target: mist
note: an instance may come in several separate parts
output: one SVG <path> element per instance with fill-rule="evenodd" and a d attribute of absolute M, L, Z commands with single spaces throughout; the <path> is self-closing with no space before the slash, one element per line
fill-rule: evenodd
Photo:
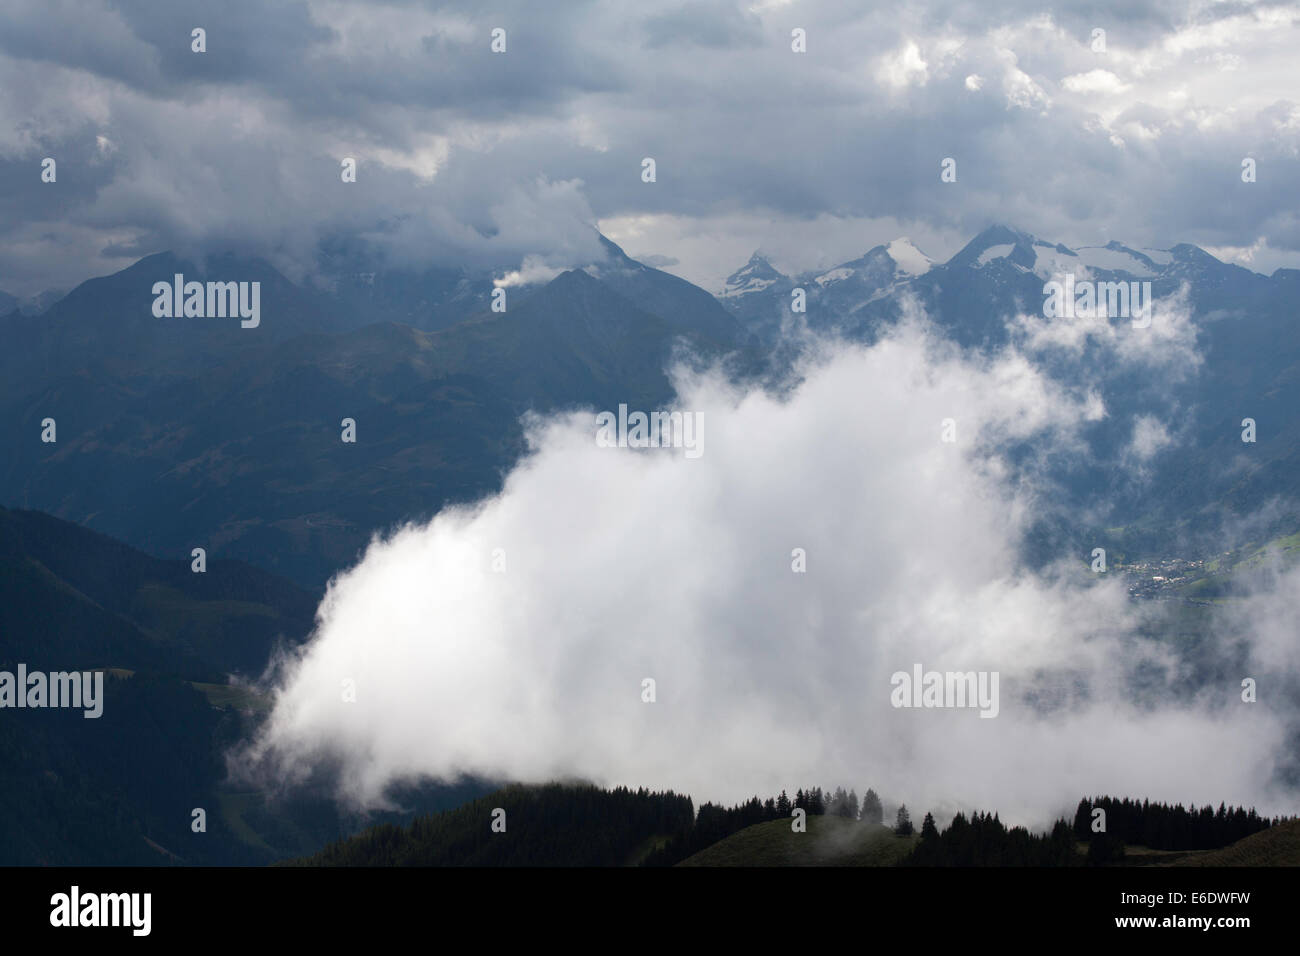
<path fill-rule="evenodd" d="M 1251 803 L 1267 814 L 1288 809 L 1277 771 L 1292 714 L 1284 705 L 1242 702 L 1239 680 L 1296 667 L 1278 632 L 1300 577 L 1279 575 L 1239 611 L 1233 639 L 1256 671 L 1189 683 L 1186 661 L 1169 641 L 1151 638 L 1167 608 L 1129 599 L 1121 578 L 1090 572 L 1086 552 L 1033 568 L 1021 561 L 1022 539 L 1034 518 L 1053 505 L 1053 486 L 1032 467 L 1051 450 L 1078 450 L 1078 430 L 1106 414 L 1103 395 L 1059 385 L 1014 346 L 984 357 L 960 353 L 915 313 L 870 346 L 831 341 L 810 353 L 795 387 L 779 395 L 730 383 L 720 371 L 676 370 L 677 409 L 707 420 L 701 456 L 688 459 L 680 448 L 598 448 L 594 408 L 529 419 L 528 450 L 495 497 L 375 536 L 360 562 L 331 581 L 311 639 L 267 676 L 275 705 L 258 735 L 231 759 L 238 777 L 292 784 L 325 763 L 340 766 L 338 799 L 357 808 L 385 807 L 393 783 L 475 777 L 535 782 L 568 777 L 688 792 L 697 800 L 729 801 L 810 785 L 872 788 L 914 809 L 995 808 L 1006 822 L 1043 826 L 1088 794 L 1107 793 L 1178 802 Z M 891 675 L 918 665 L 928 671 L 995 672 L 1001 677 L 998 716 L 985 720 L 972 708 L 901 708 L 891 705 Z M 1013 468 L 999 451 L 1013 442 L 1040 450 Z"/>

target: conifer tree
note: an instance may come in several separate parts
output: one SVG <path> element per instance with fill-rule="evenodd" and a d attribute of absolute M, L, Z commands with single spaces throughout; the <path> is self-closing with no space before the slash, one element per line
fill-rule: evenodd
<path fill-rule="evenodd" d="M 868 788 L 863 798 L 861 816 L 862 822 L 878 825 L 883 824 L 883 807 L 879 797 L 873 789 Z"/>
<path fill-rule="evenodd" d="M 921 831 L 921 839 L 926 842 L 938 839 L 939 835 L 932 813 L 927 812 L 923 821 L 923 825 Z"/>
<path fill-rule="evenodd" d="M 826 811 L 826 802 L 822 791 L 820 787 L 814 787 L 809 791 L 808 802 L 809 802 L 808 811 L 809 815 L 824 815 Z"/>
<path fill-rule="evenodd" d="M 910 816 L 904 803 L 898 809 L 894 831 L 897 836 L 911 836 L 914 831 Z"/>

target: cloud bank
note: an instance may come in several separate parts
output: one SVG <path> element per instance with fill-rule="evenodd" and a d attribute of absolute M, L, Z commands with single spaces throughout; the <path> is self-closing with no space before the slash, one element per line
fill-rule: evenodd
<path fill-rule="evenodd" d="M 904 233 L 941 259 L 993 220 L 1074 246 L 1116 238 L 1141 247 L 1196 242 L 1265 272 L 1299 261 L 1300 223 L 1291 200 L 1300 166 L 1300 123 L 1294 51 L 1300 16 L 1295 4 L 1142 2 L 1092 9 L 1018 2 L 995 9 L 963 0 L 922 0 L 903 11 L 824 0 L 761 5 L 747 1 L 636 6 L 609 0 L 542 7 L 519 0 L 481 5 L 358 0 L 229 1 L 218 6 L 200 0 L 8 0 L 0 15 L 0 205 L 0 288 L 24 296 L 124 267 L 142 255 L 191 244 L 238 243 L 291 272 L 310 271 L 317 244 L 368 235 L 398 262 L 514 268 L 529 253 L 583 264 L 592 217 L 633 256 L 669 255 L 685 278 L 715 288 L 761 244 L 788 270 L 834 265 Z M 579 195 L 561 203 L 534 184 L 580 183 Z M 358 159 L 358 181 L 345 189 L 339 179 L 342 157 Z M 38 179 L 43 157 L 58 159 L 58 185 Z M 658 160 L 658 182 L 640 182 L 641 159 Z M 940 161 L 957 160 L 957 183 L 939 183 Z M 207 52 L 191 52 L 191 29 L 207 29 Z M 491 30 L 507 30 L 506 52 L 490 52 Z M 1241 182 L 1241 161 L 1258 161 L 1257 182 Z M 790 49 L 795 28 L 806 31 L 807 53 Z M 539 238 L 529 224 L 545 212 L 550 229 Z"/>
<path fill-rule="evenodd" d="M 1079 430 L 1102 413 L 1098 396 L 1062 388 L 1014 349 L 981 358 L 958 353 L 913 316 L 872 346 L 829 345 L 808 361 L 799 384 L 780 396 L 735 386 L 716 373 L 678 372 L 679 408 L 704 416 L 704 454 L 692 461 L 678 449 L 598 448 L 592 410 L 531 421 L 530 450 L 495 497 L 376 538 L 358 565 L 335 578 L 320 608 L 317 632 L 275 675 L 275 706 L 260 735 L 234 762 L 241 775 L 299 781 L 324 762 L 338 763 L 340 798 L 363 807 L 382 805 L 393 782 L 466 775 L 536 781 L 576 775 L 605 784 L 677 788 L 700 799 L 734 800 L 809 784 L 868 787 L 919 808 L 994 807 L 1008 820 L 1043 824 L 1086 793 L 1113 792 L 1177 801 L 1239 801 L 1276 811 L 1275 756 L 1284 751 L 1288 714 L 1275 703 L 1243 704 L 1235 670 L 1192 685 L 1176 646 L 1143 637 L 1162 611 L 1129 601 L 1121 581 L 1087 571 L 1087 555 L 1069 555 L 1048 569 L 1029 569 L 1019 559 L 1022 535 L 1051 493 L 1031 472 L 1012 467 L 997 451 L 1009 443 L 1072 448 Z M 987 720 L 971 709 L 902 709 L 890 705 L 891 675 L 920 663 L 926 670 L 999 672 L 1000 714 Z M 1273 636 L 1251 658 L 1265 670 L 1281 659 Z M 642 700 L 647 677 L 655 681 L 655 702 Z M 949 418 L 957 440 L 941 440 Z"/>

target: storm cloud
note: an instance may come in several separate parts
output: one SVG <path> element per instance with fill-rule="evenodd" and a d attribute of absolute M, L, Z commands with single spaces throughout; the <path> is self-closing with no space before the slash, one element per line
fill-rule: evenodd
<path fill-rule="evenodd" d="M 905 232 L 940 259 L 993 219 L 1072 245 L 1119 239 L 1138 246 L 1193 242 L 1261 271 L 1298 261 L 1300 230 L 1292 198 L 1300 166 L 1300 108 L 1294 97 L 1297 8 L 1291 4 L 1110 4 L 1086 13 L 1031 4 L 920 3 L 901 12 L 825 2 L 681 4 L 643 9 L 609 1 L 554 5 L 306 2 L 276 4 L 14 0 L 0 14 L 0 286 L 23 296 L 123 267 L 147 253 L 236 244 L 300 277 L 313 274 L 322 241 L 361 238 L 397 262 L 518 268 L 528 254 L 556 269 L 597 258 L 589 225 L 595 222 L 632 254 L 678 259 L 674 272 L 712 287 L 762 245 L 787 269 L 839 262 Z M 57 184 L 40 182 L 40 161 L 49 156 L 60 164 Z M 657 182 L 642 183 L 639 163 L 648 155 L 657 161 Z M 339 181 L 343 157 L 358 159 L 357 183 Z M 940 161 L 957 160 L 957 183 L 939 182 Z M 207 53 L 190 52 L 194 27 L 207 30 Z M 807 53 L 791 52 L 791 30 L 806 30 Z M 1239 178 L 1244 157 L 1259 164 L 1255 184 Z M 491 52 L 491 30 L 506 30 L 506 53 Z"/>

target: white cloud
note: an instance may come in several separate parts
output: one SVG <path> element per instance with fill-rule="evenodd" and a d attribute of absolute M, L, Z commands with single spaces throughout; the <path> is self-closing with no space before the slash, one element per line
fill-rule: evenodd
<path fill-rule="evenodd" d="M 929 77 L 928 65 L 922 57 L 919 46 L 913 41 L 909 40 L 902 47 L 883 56 L 877 69 L 876 76 L 880 82 L 896 90 L 913 85 L 924 85 Z"/>
<path fill-rule="evenodd" d="M 1128 89 L 1128 84 L 1121 81 L 1119 77 L 1109 71 L 1101 69 L 1096 69 L 1086 73 L 1074 74 L 1063 78 L 1062 85 L 1071 92 L 1087 94 L 1115 94 L 1120 93 Z"/>
<path fill-rule="evenodd" d="M 1172 650 L 1137 636 L 1144 613 L 1130 604 L 1119 580 L 1096 580 L 1077 559 L 1038 575 L 1019 567 L 1018 540 L 1040 504 L 1034 484 L 997 455 L 991 441 L 1030 440 L 1045 448 L 1067 443 L 1096 410 L 1090 398 L 1061 391 L 1014 352 L 980 360 L 964 358 L 911 320 L 875 345 L 827 347 L 785 398 L 730 387 L 711 373 L 681 377 L 679 408 L 702 413 L 708 429 L 703 457 L 596 447 L 590 411 L 532 423 L 532 452 L 509 477 L 500 496 L 375 540 L 359 565 L 336 578 L 320 608 L 318 633 L 282 674 L 271 719 L 242 769 L 291 780 L 325 757 L 341 760 L 343 796 L 375 804 L 393 780 L 472 774 L 534 781 L 575 774 L 604 783 L 678 788 L 700 799 L 736 799 L 812 783 L 869 786 L 910 804 L 995 807 L 1005 819 L 1041 823 L 1093 792 L 1135 793 L 1155 799 L 1266 802 L 1272 759 L 1282 745 L 1281 716 L 1228 709 L 1149 686 L 1139 699 L 1127 696 L 1124 670 L 1146 659 L 1174 673 Z M 919 662 L 929 669 L 1000 672 L 1001 715 L 988 721 L 972 711 L 916 711 L 890 707 L 890 674 Z M 956 419 L 957 444 L 940 442 L 942 419 Z M 791 572 L 793 548 L 806 549 L 807 573 Z M 656 680 L 658 701 L 642 703 L 641 681 Z M 356 703 L 342 701 L 342 681 L 355 680 Z M 493 549 L 503 549 L 506 573 L 493 573 Z"/>
<path fill-rule="evenodd" d="M 1050 97 L 1035 79 L 1018 67 L 1018 55 L 1012 49 L 1000 49 L 998 55 L 1002 68 L 1003 90 L 1008 106 L 1026 110 L 1044 109 L 1050 106 Z"/>
<path fill-rule="evenodd" d="M 1123 367 L 1139 367 L 1158 372 L 1169 382 L 1179 381 L 1195 373 L 1203 360 L 1196 347 L 1198 333 L 1187 299 L 1187 290 L 1184 286 L 1177 294 L 1151 301 L 1149 323 L 1144 327 L 1142 318 L 1110 318 L 1103 315 L 1047 318 L 1041 312 L 1020 314 L 1012 319 L 1010 328 L 1020 345 L 1030 354 L 1057 352 L 1079 359 L 1088 345 L 1100 346 Z M 1090 275 L 1086 268 L 1080 267 L 1076 277 L 1082 282 Z"/>
<path fill-rule="evenodd" d="M 504 288 L 548 282 L 556 277 L 564 271 L 565 267 L 556 267 L 548 265 L 541 257 L 529 255 L 525 257 L 519 269 L 510 271 L 500 278 L 494 281 L 494 286 Z"/>
<path fill-rule="evenodd" d="M 1150 415 L 1135 416 L 1131 442 L 1127 451 L 1139 462 L 1146 463 L 1160 451 L 1172 444 L 1172 440 L 1164 424 L 1157 417 Z"/>

